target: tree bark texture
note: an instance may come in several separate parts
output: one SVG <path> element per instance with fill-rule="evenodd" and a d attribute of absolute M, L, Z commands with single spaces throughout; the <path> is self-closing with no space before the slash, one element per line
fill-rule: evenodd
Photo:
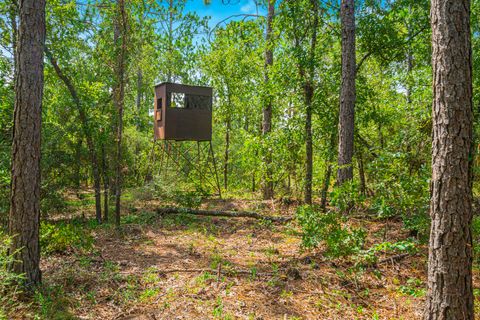
<path fill-rule="evenodd" d="M 471 172 L 472 144 L 472 77 L 470 27 L 470 0 L 431 0 L 433 86 L 433 101 L 432 114 L 433 118 L 432 167 L 430 214 L 432 220 L 430 236 L 428 270 L 428 289 L 424 319 L 433 320 L 474 319 L 472 280 L 472 238 L 471 231 L 472 209 L 472 176 Z"/>
<path fill-rule="evenodd" d="M 265 93 L 265 98 L 263 112 L 262 133 L 264 140 L 267 140 L 272 127 L 272 96 L 270 93 L 269 85 L 270 79 L 269 75 L 270 69 L 273 64 L 273 47 L 272 35 L 275 0 L 268 0 L 268 13 L 267 18 L 266 39 L 265 62 L 264 70 L 265 74 L 265 88 L 269 92 Z M 274 197 L 274 187 L 272 161 L 272 152 L 267 141 L 267 149 L 264 154 L 265 170 L 263 181 L 263 199 L 266 200 Z"/>
<path fill-rule="evenodd" d="M 13 271 L 17 273 L 25 273 L 27 287 L 37 284 L 41 281 L 39 237 L 40 203 L 40 174 L 41 116 L 44 80 L 43 70 L 45 66 L 43 62 L 45 38 L 45 0 L 20 0 L 18 9 L 19 15 L 19 22 L 17 52 L 17 71 L 15 87 L 14 127 L 12 149 L 12 164 L 10 210 L 9 215 L 9 234 L 13 237 L 10 250 L 14 255 L 15 261 L 12 265 Z"/>
<path fill-rule="evenodd" d="M 341 0 L 341 7 L 342 41 L 342 79 L 340 97 L 339 128 L 338 162 L 337 181 L 337 185 L 341 185 L 346 181 L 352 180 L 353 174 L 352 162 L 354 142 L 354 112 L 356 96 L 356 88 L 355 84 L 356 74 L 355 39 L 355 23 L 354 0 Z"/>

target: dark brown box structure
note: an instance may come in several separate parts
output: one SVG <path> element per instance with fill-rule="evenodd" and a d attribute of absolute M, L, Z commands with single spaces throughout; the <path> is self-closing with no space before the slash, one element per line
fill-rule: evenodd
<path fill-rule="evenodd" d="M 212 133 L 212 87 L 194 86 L 164 82 L 155 86 L 154 123 L 154 129 L 155 139 L 166 140 L 187 141 L 211 141 Z"/>

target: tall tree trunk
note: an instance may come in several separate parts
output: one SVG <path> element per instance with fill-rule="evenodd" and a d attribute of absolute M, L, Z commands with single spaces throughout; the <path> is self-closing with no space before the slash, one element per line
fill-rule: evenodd
<path fill-rule="evenodd" d="M 412 95 L 412 88 L 410 79 L 411 73 L 413 69 L 413 59 L 412 46 L 410 42 L 408 43 L 407 54 L 407 74 L 406 93 L 406 97 L 407 103 L 409 106 L 412 102 L 411 93 Z M 408 38 L 410 39 L 412 35 L 412 29 L 410 21 L 407 21 L 407 26 L 406 24 Z M 411 4 L 409 4 L 408 11 L 409 15 L 413 14 L 412 13 Z"/>
<path fill-rule="evenodd" d="M 135 124 L 137 131 L 141 130 L 140 126 L 141 124 L 141 105 L 143 97 L 143 91 L 142 93 L 143 84 L 143 76 L 142 69 L 139 67 L 137 70 L 137 84 L 136 107 L 136 118 Z M 141 181 L 140 170 L 141 160 L 140 143 L 137 139 L 135 147 L 134 165 L 135 175 L 137 181 Z"/>
<path fill-rule="evenodd" d="M 224 164 L 223 177 L 224 175 L 224 186 L 225 190 L 228 190 L 228 172 L 229 154 L 230 140 L 231 120 L 229 115 L 226 122 L 225 143 Z"/>
<path fill-rule="evenodd" d="M 172 70 L 174 61 L 172 61 L 173 53 L 173 15 L 174 13 L 173 0 L 169 0 L 169 5 L 168 7 L 169 11 L 168 32 L 168 58 L 167 63 L 168 61 L 167 70 L 167 82 L 171 82 L 173 74 Z"/>
<path fill-rule="evenodd" d="M 63 72 L 60 68 L 56 60 L 48 49 L 49 48 L 45 48 L 45 52 L 49 60 L 54 68 L 57 75 L 63 82 L 69 91 L 72 98 L 78 110 L 83 133 L 86 139 L 89 153 L 94 183 L 96 218 L 98 223 L 102 223 L 101 202 L 101 181 L 97 156 L 95 148 L 95 145 L 92 134 L 92 129 L 90 126 L 87 115 L 76 90 L 71 80 Z"/>
<path fill-rule="evenodd" d="M 312 191 L 313 169 L 313 152 L 312 129 L 312 114 L 314 91 L 315 60 L 315 54 L 317 38 L 317 31 L 319 18 L 318 15 L 318 4 L 316 0 L 311 0 L 312 12 L 314 19 L 312 27 L 312 35 L 310 47 L 309 60 L 308 75 L 306 75 L 306 80 L 304 86 L 304 91 L 306 110 L 305 135 L 306 137 L 306 165 L 305 188 L 305 203 L 310 204 L 312 203 Z"/>
<path fill-rule="evenodd" d="M 359 148 L 357 152 L 358 156 L 358 166 L 360 181 L 360 194 L 364 196 L 366 195 L 366 182 L 364 166 L 363 158 L 363 154 L 361 149 Z"/>
<path fill-rule="evenodd" d="M 337 180 L 337 184 L 341 185 L 346 181 L 352 180 L 353 176 L 352 159 L 353 155 L 354 135 L 354 112 L 356 96 L 356 89 L 355 85 L 356 73 L 355 40 L 355 15 L 354 0 L 341 0 L 342 45 L 342 80 L 340 98 L 339 127 L 338 165 Z"/>
<path fill-rule="evenodd" d="M 75 171 L 74 175 L 76 194 L 79 198 L 79 194 L 81 185 L 81 162 L 78 160 L 81 159 L 81 153 L 82 143 L 83 145 L 82 139 L 78 139 L 78 140 L 75 145 L 75 158 L 76 160 L 74 165 L 75 167 Z"/>
<path fill-rule="evenodd" d="M 325 171 L 324 182 L 322 187 L 321 196 L 321 210 L 324 211 L 326 210 L 327 198 L 328 190 L 330 186 L 332 171 L 332 161 L 334 160 L 336 135 L 334 131 L 333 133 L 332 131 L 330 141 L 330 146 L 327 166 Z"/>
<path fill-rule="evenodd" d="M 19 21 L 15 91 L 14 124 L 12 151 L 12 164 L 9 224 L 9 233 L 12 237 L 10 250 L 14 255 L 15 259 L 12 265 L 13 272 L 25 274 L 27 287 L 41 282 L 39 236 L 40 208 L 40 178 L 41 116 L 44 80 L 43 69 L 44 69 L 43 58 L 45 39 L 45 0 L 19 0 Z"/>
<path fill-rule="evenodd" d="M 305 177 L 305 191 L 304 200 L 306 204 L 312 204 L 312 191 L 313 169 L 313 154 L 312 131 L 312 108 L 313 92 L 313 88 L 309 82 L 305 86 L 305 96 L 306 110 L 305 131 L 306 139 L 305 143 L 306 151 L 306 160 L 305 164 L 306 168 Z"/>
<path fill-rule="evenodd" d="M 268 13 L 267 18 L 266 39 L 265 62 L 264 70 L 265 74 L 265 88 L 268 92 L 264 93 L 264 100 L 262 130 L 262 132 L 264 143 L 267 142 L 267 147 L 264 155 L 265 171 L 263 179 L 263 199 L 270 199 L 274 197 L 274 184 L 273 179 L 272 156 L 272 152 L 269 145 L 268 136 L 271 131 L 272 123 L 272 97 L 269 86 L 269 75 L 270 69 L 273 64 L 273 48 L 272 34 L 274 11 L 275 0 L 268 0 Z"/>
<path fill-rule="evenodd" d="M 470 0 L 449 1 L 441 0 L 431 0 L 433 87 L 433 105 L 432 112 L 433 118 L 432 169 L 430 215 L 432 220 L 430 236 L 428 270 L 428 291 L 424 319 L 433 320 L 474 319 L 472 277 L 472 237 L 471 233 L 472 211 L 472 178 L 471 161 L 473 152 L 472 135 L 473 110 L 472 101 L 472 77 L 470 27 Z"/>
<path fill-rule="evenodd" d="M 116 84 L 114 95 L 114 102 L 118 113 L 117 116 L 117 129 L 116 138 L 117 144 L 116 161 L 115 184 L 115 222 L 117 226 L 120 226 L 122 178 L 122 147 L 123 125 L 124 100 L 125 94 L 125 72 L 127 25 L 127 20 L 124 0 L 117 0 L 117 9 L 118 11 L 116 20 L 117 38 L 115 44 L 117 51 L 117 59 L 115 68 Z"/>
<path fill-rule="evenodd" d="M 330 184 L 331 177 L 332 171 L 332 164 L 328 163 L 326 168 L 325 171 L 324 182 L 322 187 L 321 196 L 321 203 L 320 207 L 322 211 L 326 211 L 327 197 L 328 191 Z"/>
<path fill-rule="evenodd" d="M 105 144 L 103 142 L 101 147 L 102 165 L 102 175 L 104 194 L 104 218 L 103 218 L 105 222 L 108 222 L 109 218 L 109 178 L 107 165 L 105 148 Z"/>
<path fill-rule="evenodd" d="M 15 78 L 17 74 L 17 69 L 16 71 L 17 63 L 17 48 L 18 28 L 17 24 L 18 8 L 18 1 L 14 0 L 9 0 L 11 1 L 9 11 L 9 15 L 11 26 L 12 47 L 13 61 L 13 65 L 14 83 L 17 82 Z"/>

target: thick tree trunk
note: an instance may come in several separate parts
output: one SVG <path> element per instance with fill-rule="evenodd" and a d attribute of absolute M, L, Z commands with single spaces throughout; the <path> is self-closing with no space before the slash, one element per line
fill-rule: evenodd
<path fill-rule="evenodd" d="M 432 0 L 431 7 L 433 83 L 433 114 L 432 171 L 430 213 L 432 219 L 430 237 L 428 269 L 428 291 L 424 318 L 429 320 L 452 319 L 474 319 L 472 279 L 472 237 L 471 232 L 472 210 L 472 182 L 471 161 L 473 149 L 472 140 L 472 124 L 473 120 L 472 91 L 471 45 L 470 36 L 470 0 L 451 1 Z"/>
<path fill-rule="evenodd" d="M 345 181 L 352 180 L 353 176 L 352 159 L 353 155 L 354 135 L 354 112 L 356 96 L 356 89 L 355 85 L 356 73 L 355 40 L 355 23 L 354 0 L 341 0 L 342 45 L 342 80 L 340 98 L 339 127 L 338 165 L 337 180 L 337 185 L 342 185 Z"/>
<path fill-rule="evenodd" d="M 86 139 L 89 153 L 94 183 L 96 218 L 98 223 L 102 223 L 101 202 L 101 181 L 97 156 L 91 128 L 85 111 L 75 88 L 71 80 L 64 74 L 50 51 L 46 47 L 45 51 L 48 58 L 54 68 L 57 75 L 64 83 L 68 90 L 78 110 L 83 133 Z"/>
<path fill-rule="evenodd" d="M 262 133 L 264 140 L 268 140 L 268 136 L 271 131 L 272 123 L 272 96 L 270 92 L 269 85 L 270 78 L 269 75 L 270 69 L 273 64 L 273 47 L 272 34 L 274 11 L 275 0 L 268 0 L 268 11 L 267 20 L 266 39 L 265 62 L 264 73 L 265 71 L 265 87 L 268 92 L 264 94 L 265 98 L 263 112 Z M 267 141 L 267 147 L 264 155 L 265 171 L 263 179 L 263 199 L 266 200 L 274 197 L 274 184 L 273 179 L 272 156 L 272 152 Z"/>
<path fill-rule="evenodd" d="M 117 60 L 115 68 L 116 84 L 114 95 L 114 102 L 117 109 L 117 128 L 116 139 L 117 145 L 116 160 L 115 183 L 115 222 L 117 226 L 120 226 L 122 179 L 122 147 L 123 125 L 124 100 L 125 94 L 125 72 L 127 25 L 127 20 L 124 0 L 117 0 L 117 10 L 118 10 L 116 23 L 117 35 L 115 45 L 118 48 L 117 53 Z M 121 44 L 117 44 L 119 40 Z"/>
<path fill-rule="evenodd" d="M 45 37 L 45 0 L 19 0 L 19 21 L 15 91 L 16 93 L 14 113 L 14 128 L 12 150 L 12 167 L 9 224 L 9 233 L 12 237 L 10 251 L 14 254 L 15 260 L 11 267 L 15 273 L 25 273 L 27 287 L 41 282 L 39 236 L 40 204 L 40 175 L 41 115 L 44 79 L 43 71 L 44 67 L 43 60 Z"/>

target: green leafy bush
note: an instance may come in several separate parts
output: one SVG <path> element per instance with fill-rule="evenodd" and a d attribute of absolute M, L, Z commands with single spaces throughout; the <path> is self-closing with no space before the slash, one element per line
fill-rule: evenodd
<path fill-rule="evenodd" d="M 358 257 L 358 264 L 363 265 L 371 265 L 375 264 L 378 260 L 378 255 L 381 254 L 392 253 L 396 254 L 405 253 L 416 253 L 417 249 L 416 243 L 410 239 L 402 241 L 394 242 L 382 242 L 374 245 L 368 249 L 360 251 Z"/>
<path fill-rule="evenodd" d="M 7 314 L 9 309 L 15 305 L 17 296 L 20 292 L 20 288 L 19 285 L 24 279 L 23 275 L 19 275 L 10 271 L 9 267 L 14 260 L 13 255 L 8 253 L 8 249 L 11 243 L 11 239 L 0 231 L 0 319 L 7 319 Z"/>
<path fill-rule="evenodd" d="M 338 186 L 334 188 L 330 195 L 331 197 L 331 204 L 336 207 L 338 211 L 344 213 L 348 211 L 354 207 L 363 203 L 366 198 L 360 193 L 358 183 L 355 181 L 347 181 L 342 186 Z"/>
<path fill-rule="evenodd" d="M 473 256 L 474 264 L 479 265 L 480 265 L 480 216 L 474 216 L 472 221 L 472 225 L 473 245 Z"/>
<path fill-rule="evenodd" d="M 334 212 L 323 213 L 310 206 L 302 206 L 297 209 L 297 218 L 301 226 L 303 232 L 302 237 L 302 246 L 306 248 L 314 248 L 323 243 L 326 247 L 325 255 L 332 257 L 345 257 L 359 252 L 363 246 L 366 236 L 365 230 L 358 228 L 354 228 L 344 225 L 343 220 L 339 214 Z"/>
<path fill-rule="evenodd" d="M 82 226 L 76 223 L 56 223 L 42 222 L 40 228 L 40 243 L 42 254 L 62 253 L 73 249 L 88 250 L 92 248 L 93 244 L 93 237 L 87 233 Z"/>

